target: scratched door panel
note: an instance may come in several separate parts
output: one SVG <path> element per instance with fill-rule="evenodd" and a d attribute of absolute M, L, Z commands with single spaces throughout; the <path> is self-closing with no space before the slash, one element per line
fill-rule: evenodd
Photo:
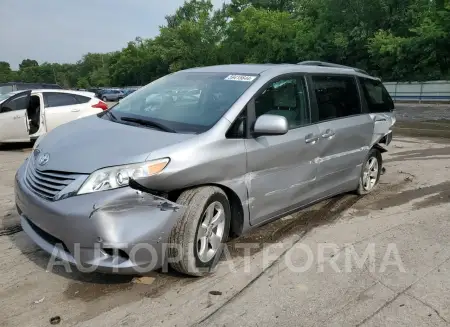
<path fill-rule="evenodd" d="M 347 183 L 353 180 L 356 182 L 359 177 L 360 169 L 361 165 L 368 153 L 372 138 L 374 127 L 374 122 L 367 113 L 359 115 L 323 122 L 318 124 L 321 137 L 319 143 L 318 174 L 318 179 L 317 183 L 319 191 L 326 192 L 327 189 L 333 192 L 339 185 Z M 326 137 L 326 135 L 331 129 L 335 135 Z"/>
<path fill-rule="evenodd" d="M 274 215 L 309 201 L 312 188 L 316 177 L 317 169 L 316 161 L 318 154 L 317 142 L 308 143 L 304 140 L 313 135 L 318 136 L 318 128 L 315 124 L 291 130 L 286 134 L 281 136 L 265 136 L 246 140 L 246 145 L 248 156 L 248 170 L 251 174 L 252 178 L 249 184 L 249 196 L 251 200 L 249 205 L 251 225 L 257 224 L 269 219 Z"/>

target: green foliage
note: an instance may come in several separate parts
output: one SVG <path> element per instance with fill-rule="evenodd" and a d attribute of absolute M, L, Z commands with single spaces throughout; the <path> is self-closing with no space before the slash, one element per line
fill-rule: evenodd
<path fill-rule="evenodd" d="M 169 73 L 196 66 L 237 63 L 293 63 L 305 60 L 324 60 L 359 67 L 388 80 L 450 79 L 450 0 L 232 0 L 215 10 L 210 0 L 191 0 L 186 2 L 171 15 L 166 16 L 166 25 L 160 27 L 160 34 L 152 39 L 137 38 L 129 43 L 122 50 L 110 53 L 87 53 L 75 64 L 39 63 L 31 59 L 23 60 L 17 71 L 13 71 L 7 62 L 0 62 L 0 82 L 21 80 L 28 82 L 40 82 L 57 83 L 66 87 L 74 87 L 142 85 Z"/>

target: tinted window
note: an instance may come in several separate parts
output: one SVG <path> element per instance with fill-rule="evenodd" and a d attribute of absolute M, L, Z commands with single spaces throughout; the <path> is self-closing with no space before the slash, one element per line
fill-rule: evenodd
<path fill-rule="evenodd" d="M 255 108 L 256 118 L 264 114 L 271 114 L 283 116 L 287 119 L 290 129 L 306 125 L 310 123 L 310 113 L 308 104 L 308 100 L 305 81 L 303 77 L 302 77 L 277 80 L 268 86 L 259 97 L 255 99 Z"/>
<path fill-rule="evenodd" d="M 362 87 L 364 96 L 366 100 L 368 106 L 369 112 L 388 112 L 394 109 L 394 104 L 388 92 L 385 88 L 381 81 L 362 78 L 360 78 L 360 82 Z"/>
<path fill-rule="evenodd" d="M 45 93 L 46 105 L 47 107 L 51 107 L 64 106 L 78 104 L 78 102 L 73 95 L 69 94 L 59 93 L 51 93 L 47 92 Z"/>
<path fill-rule="evenodd" d="M 319 120 L 321 121 L 360 114 L 361 110 L 360 100 L 358 94 L 358 90 L 355 78 L 347 76 L 321 76 L 312 76 L 314 90 L 317 101 L 319 113 Z"/>
<path fill-rule="evenodd" d="M 89 102 L 91 99 L 89 97 L 78 95 L 74 95 L 74 96 L 76 99 L 79 104 L 80 102 L 80 104 Z"/>
<path fill-rule="evenodd" d="M 235 75 L 228 73 L 207 73 L 181 72 L 166 76 L 151 83 L 126 97 L 110 110 L 119 119 L 125 116 L 153 121 L 165 125 L 178 132 L 201 133 L 212 127 L 256 79 L 258 75 Z M 108 115 L 104 116 L 108 120 Z"/>
<path fill-rule="evenodd" d="M 27 109 L 27 108 L 29 104 L 29 98 L 27 94 L 23 94 L 14 99 L 10 101 L 6 100 L 2 107 L 2 112 L 7 112 L 11 111 Z"/>

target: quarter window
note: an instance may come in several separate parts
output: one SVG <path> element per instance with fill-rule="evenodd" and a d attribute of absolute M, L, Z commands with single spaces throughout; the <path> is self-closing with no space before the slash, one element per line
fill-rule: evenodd
<path fill-rule="evenodd" d="M 91 98 L 84 96 L 78 95 L 74 95 L 74 96 L 77 100 L 79 104 L 81 104 L 89 102 L 91 99 Z"/>
<path fill-rule="evenodd" d="M 312 76 L 314 89 L 317 101 L 319 113 L 319 121 L 323 121 L 333 119 L 356 115 L 361 113 L 361 106 L 356 81 L 354 77 L 346 76 L 321 76 Z"/>
<path fill-rule="evenodd" d="M 256 118 L 264 114 L 270 114 L 283 116 L 287 119 L 290 129 L 292 129 L 310 124 L 311 120 L 305 80 L 303 77 L 280 79 L 270 84 L 255 100 L 255 110 Z"/>
<path fill-rule="evenodd" d="M 360 82 L 362 86 L 363 93 L 367 103 L 368 108 L 370 113 L 381 112 L 388 112 L 394 109 L 394 104 L 388 92 L 385 88 L 381 81 L 368 79 L 364 78 L 360 78 Z"/>
<path fill-rule="evenodd" d="M 78 104 L 77 100 L 74 96 L 70 94 L 58 93 L 52 93 L 49 92 L 45 93 L 45 96 L 47 107 L 54 107 L 72 105 Z"/>

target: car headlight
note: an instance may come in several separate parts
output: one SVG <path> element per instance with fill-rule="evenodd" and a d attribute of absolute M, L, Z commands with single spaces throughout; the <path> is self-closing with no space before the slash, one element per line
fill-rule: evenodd
<path fill-rule="evenodd" d="M 83 194 L 113 189 L 128 186 L 130 178 L 136 179 L 151 176 L 160 173 L 166 167 L 170 160 L 169 158 L 164 158 L 162 159 L 154 160 L 142 163 L 119 166 L 104 168 L 93 172 L 83 184 L 77 194 Z"/>

